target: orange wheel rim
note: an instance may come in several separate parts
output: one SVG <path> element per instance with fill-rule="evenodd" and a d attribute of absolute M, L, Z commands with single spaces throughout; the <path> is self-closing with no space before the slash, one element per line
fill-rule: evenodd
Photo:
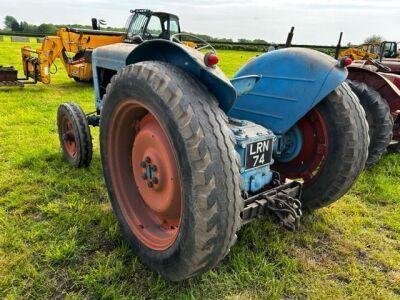
<path fill-rule="evenodd" d="M 175 241 L 179 232 L 182 215 L 182 193 L 181 182 L 177 162 L 171 142 L 156 115 L 147 107 L 135 100 L 129 99 L 118 106 L 113 114 L 109 129 L 108 149 L 109 153 L 109 167 L 118 204 L 125 220 L 137 239 L 150 248 L 157 251 L 167 250 Z"/>
<path fill-rule="evenodd" d="M 73 158 L 76 156 L 77 152 L 76 138 L 75 131 L 74 131 L 72 123 L 66 115 L 62 120 L 61 129 L 62 127 L 62 135 L 63 145 L 66 152 L 69 156 Z"/>

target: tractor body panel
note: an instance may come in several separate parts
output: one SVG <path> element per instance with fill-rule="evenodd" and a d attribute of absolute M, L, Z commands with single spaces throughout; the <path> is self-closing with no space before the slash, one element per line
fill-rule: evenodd
<path fill-rule="evenodd" d="M 301 118 L 345 80 L 347 76 L 347 70 L 338 66 L 337 60 L 319 52 L 313 50 L 298 48 L 288 48 L 267 53 L 253 59 L 238 71 L 231 83 L 238 89 L 239 96 L 228 115 L 235 118 L 249 120 L 270 129 L 277 134 L 282 134 L 288 131 Z"/>
<path fill-rule="evenodd" d="M 153 40 L 144 42 L 140 45 L 132 44 L 120 43 L 97 48 L 94 50 L 92 58 L 94 78 L 96 105 L 97 110 L 101 110 L 102 104 L 102 97 L 105 93 L 101 89 L 105 87 L 108 82 L 102 82 L 101 77 L 101 70 L 110 70 L 115 72 L 128 65 L 144 61 L 159 61 L 168 63 L 177 66 L 202 82 L 216 97 L 222 110 L 227 113 L 233 105 L 236 98 L 236 92 L 229 80 L 218 67 L 207 67 L 204 63 L 204 56 L 196 50 L 187 46 L 164 40 Z"/>

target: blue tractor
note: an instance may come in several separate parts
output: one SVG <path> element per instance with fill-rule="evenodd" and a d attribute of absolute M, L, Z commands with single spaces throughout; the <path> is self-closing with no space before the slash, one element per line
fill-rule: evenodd
<path fill-rule="evenodd" d="M 100 126 L 100 149 L 104 175 L 111 203 L 126 239 L 143 262 L 169 280 L 178 281 L 203 273 L 216 265 L 225 257 L 236 240 L 236 234 L 243 223 L 268 214 L 290 229 L 297 228 L 302 211 L 309 211 L 325 206 L 341 197 L 350 187 L 364 167 L 368 150 L 368 128 L 363 109 L 345 81 L 348 73 L 343 63 L 316 51 L 292 48 L 274 51 L 255 58 L 240 69 L 230 82 L 217 66 L 218 58 L 214 48 L 205 41 L 197 39 L 196 43 L 211 50 L 206 54 L 182 44 L 182 34 L 175 34 L 170 40 L 156 39 L 145 41 L 128 36 L 126 42 L 100 47 L 94 50 L 92 58 L 94 79 L 96 114 L 87 115 L 74 103 L 61 104 L 58 111 L 59 136 L 65 158 L 76 167 L 88 167 L 92 154 L 92 143 L 89 126 Z"/>

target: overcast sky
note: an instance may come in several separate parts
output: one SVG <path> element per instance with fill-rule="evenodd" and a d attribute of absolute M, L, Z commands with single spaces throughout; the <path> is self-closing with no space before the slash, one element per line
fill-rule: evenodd
<path fill-rule="evenodd" d="M 57 0 L 53 1 L 25 0 L 0 0 L 0 19 L 4 20 L 5 15 L 10 15 L 33 24 L 47 23 L 71 23 L 90 24 L 90 17 L 97 17 L 106 20 L 109 26 L 122 27 L 125 22 L 131 8 L 148 8 L 155 10 L 171 12 L 180 16 L 181 28 L 185 31 L 208 34 L 219 37 L 238 38 L 261 38 L 270 42 L 284 42 L 291 25 L 296 27 L 293 43 L 302 44 L 310 44 L 331 45 L 336 44 L 340 30 L 344 32 L 343 44 L 349 42 L 360 43 L 368 36 L 372 34 L 380 34 L 388 40 L 400 41 L 400 0 L 332 0 L 328 1 L 320 0 L 283 0 L 279 1 L 257 0 L 202 0 L 198 1 L 184 0 L 155 0 L 139 1 L 117 0 L 113 1 L 101 0 Z"/>

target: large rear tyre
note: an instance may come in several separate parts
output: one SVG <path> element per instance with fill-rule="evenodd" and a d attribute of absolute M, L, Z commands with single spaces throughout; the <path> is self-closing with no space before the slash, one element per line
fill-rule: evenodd
<path fill-rule="evenodd" d="M 78 104 L 74 103 L 64 103 L 59 106 L 57 114 L 57 123 L 60 143 L 65 160 L 72 165 L 77 168 L 89 166 L 92 159 L 92 140 L 89 128 L 85 114 Z"/>
<path fill-rule="evenodd" d="M 115 75 L 107 88 L 100 124 L 100 141 L 103 170 L 110 199 L 125 237 L 143 262 L 169 280 L 179 281 L 207 271 L 223 259 L 236 240 L 236 233 L 241 224 L 240 213 L 242 209 L 239 170 L 232 135 L 227 125 L 225 117 L 213 95 L 203 86 L 181 70 L 169 64 L 158 62 L 141 62 L 124 68 Z"/>
<path fill-rule="evenodd" d="M 297 123 L 297 127 L 301 133 L 303 145 L 297 156 L 293 160 L 282 162 L 277 161 L 274 168 L 278 170 L 284 178 L 303 179 L 304 187 L 301 201 L 304 209 L 309 211 L 326 206 L 337 200 L 346 193 L 364 168 L 368 153 L 369 140 L 368 131 L 368 125 L 365 118 L 365 113 L 358 100 L 347 84 L 343 83 Z"/>
<path fill-rule="evenodd" d="M 393 119 L 390 112 L 390 108 L 386 100 L 382 98 L 378 92 L 368 86 L 364 83 L 356 81 L 347 80 L 347 82 L 359 99 L 361 104 L 364 109 L 369 127 L 369 132 L 370 142 L 368 158 L 366 163 L 368 166 L 374 164 L 385 154 L 393 136 Z"/>

